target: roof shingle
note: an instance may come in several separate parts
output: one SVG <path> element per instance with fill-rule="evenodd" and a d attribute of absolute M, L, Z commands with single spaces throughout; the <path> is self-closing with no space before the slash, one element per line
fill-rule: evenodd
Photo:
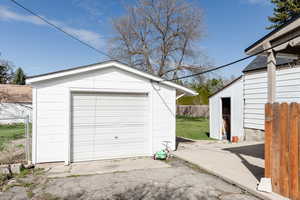
<path fill-rule="evenodd" d="M 244 73 L 247 72 L 251 71 L 258 70 L 266 69 L 267 67 L 267 57 L 265 56 L 259 55 L 261 56 L 257 56 L 243 71 Z M 294 61 L 294 60 L 289 58 L 277 57 L 276 60 L 276 65 L 278 66 L 290 63 Z"/>

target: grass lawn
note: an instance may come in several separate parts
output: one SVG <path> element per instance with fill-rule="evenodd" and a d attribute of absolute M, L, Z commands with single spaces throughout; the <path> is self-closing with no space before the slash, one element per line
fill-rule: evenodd
<path fill-rule="evenodd" d="M 209 122 L 207 118 L 189 117 L 178 116 L 176 120 L 176 135 L 179 136 L 192 139 L 199 140 L 211 140 L 208 135 L 209 135 Z"/>
<path fill-rule="evenodd" d="M 23 138 L 25 134 L 24 124 L 20 123 L 21 124 L 5 125 L 0 125 L 0 150 L 2 149 L 4 144 L 10 141 L 18 139 Z"/>

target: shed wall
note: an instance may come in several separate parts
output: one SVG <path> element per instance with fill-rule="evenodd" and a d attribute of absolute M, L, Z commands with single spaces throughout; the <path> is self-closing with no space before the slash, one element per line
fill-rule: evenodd
<path fill-rule="evenodd" d="M 214 138 L 215 139 L 222 139 L 221 137 L 222 119 L 222 108 L 221 99 L 226 97 L 230 97 L 231 99 L 231 136 L 234 136 L 243 137 L 243 80 L 242 78 L 213 96 L 209 99 L 210 117 L 210 137 Z"/>
<path fill-rule="evenodd" d="M 99 70 L 46 81 L 33 84 L 35 89 L 34 102 L 34 108 L 36 119 L 33 124 L 36 135 L 36 149 L 33 149 L 33 161 L 38 163 L 42 162 L 65 161 L 68 154 L 68 144 L 69 124 L 70 111 L 69 107 L 70 95 L 69 97 L 70 88 L 87 89 L 104 89 L 108 91 L 120 90 L 128 92 L 138 90 L 145 91 L 149 91 L 149 98 L 151 98 L 151 108 L 152 144 L 152 151 L 154 152 L 163 148 L 162 141 L 171 141 L 171 148 L 175 150 L 175 146 L 176 104 L 175 106 L 176 93 L 175 89 L 170 87 L 156 84 L 147 79 L 135 75 L 116 68 L 108 68 Z"/>

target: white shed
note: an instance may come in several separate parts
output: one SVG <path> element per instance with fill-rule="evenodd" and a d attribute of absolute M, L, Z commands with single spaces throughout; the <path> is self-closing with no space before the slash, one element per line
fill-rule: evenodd
<path fill-rule="evenodd" d="M 239 77 L 218 91 L 209 98 L 210 118 L 210 137 L 216 139 L 220 140 L 225 138 L 222 137 L 225 129 L 226 129 L 226 139 L 231 140 L 233 136 L 237 136 L 241 141 L 243 138 L 243 133 L 244 135 L 243 128 L 243 78 Z"/>
<path fill-rule="evenodd" d="M 187 95 L 198 95 L 194 91 L 177 84 L 170 82 L 115 61 L 106 62 L 30 77 L 26 80 L 33 88 L 33 125 L 32 148 L 32 163 L 53 162 L 63 161 L 67 164 L 71 162 L 138 156 L 149 156 L 163 148 L 163 141 L 170 141 L 170 148 L 175 149 L 176 109 L 176 89 Z"/>

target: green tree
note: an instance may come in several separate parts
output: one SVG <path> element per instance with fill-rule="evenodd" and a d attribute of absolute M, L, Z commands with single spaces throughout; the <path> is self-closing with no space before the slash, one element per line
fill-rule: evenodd
<path fill-rule="evenodd" d="M 23 68 L 18 68 L 15 73 L 13 81 L 13 84 L 21 85 L 25 85 L 25 81 L 26 77 L 22 69 Z"/>
<path fill-rule="evenodd" d="M 273 23 L 271 26 L 267 27 L 267 29 L 274 29 L 279 27 L 291 19 L 299 15 L 300 13 L 300 0 L 271 0 L 272 3 L 275 4 L 274 13 L 273 11 L 273 16 L 268 17 L 269 21 Z"/>
<path fill-rule="evenodd" d="M 198 92 L 198 95 L 196 96 L 187 96 L 180 98 L 177 102 L 177 104 L 182 105 L 207 105 L 209 102 L 209 98 L 213 93 L 217 91 L 224 86 L 224 80 L 221 78 L 215 79 L 217 78 L 212 78 L 214 79 L 209 79 L 207 80 L 203 83 L 198 83 L 193 85 L 192 88 Z"/>

